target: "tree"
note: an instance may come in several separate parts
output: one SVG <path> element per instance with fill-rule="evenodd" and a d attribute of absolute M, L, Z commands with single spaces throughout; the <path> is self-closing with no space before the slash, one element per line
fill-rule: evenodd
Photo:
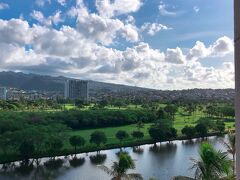
<path fill-rule="evenodd" d="M 138 139 L 142 139 L 144 137 L 144 133 L 140 131 L 133 131 L 132 133 L 132 137 Z"/>
<path fill-rule="evenodd" d="M 102 145 L 100 144 L 105 144 L 107 142 L 107 138 L 104 132 L 102 131 L 94 131 L 91 135 L 90 139 L 90 143 L 93 143 L 97 145 L 98 146 Z"/>
<path fill-rule="evenodd" d="M 221 112 L 222 116 L 229 117 L 233 118 L 235 115 L 235 110 L 233 106 L 225 106 L 221 108 L 219 108 Z"/>
<path fill-rule="evenodd" d="M 216 123 L 216 130 L 218 130 L 221 135 L 225 130 L 225 123 L 223 121 L 219 120 L 217 120 Z"/>
<path fill-rule="evenodd" d="M 207 128 L 204 124 L 200 123 L 199 123 L 195 126 L 196 132 L 197 132 L 199 136 L 203 138 L 207 136 L 207 132 L 208 132 Z"/>
<path fill-rule="evenodd" d="M 209 117 L 213 117 L 211 116 L 216 115 L 217 109 L 215 106 L 211 105 L 210 105 L 206 107 L 205 114 Z"/>
<path fill-rule="evenodd" d="M 48 144 L 50 145 L 50 149 L 51 153 L 55 153 L 60 151 L 62 148 L 64 144 L 63 143 L 62 139 L 61 139 L 58 137 L 55 137 L 51 138 Z"/>
<path fill-rule="evenodd" d="M 108 101 L 105 99 L 102 100 L 98 103 L 100 108 L 103 108 L 108 105 Z"/>
<path fill-rule="evenodd" d="M 174 128 L 172 127 L 168 129 L 166 133 L 166 137 L 168 138 L 169 142 L 169 144 L 171 140 L 177 138 L 177 130 Z"/>
<path fill-rule="evenodd" d="M 184 109 L 188 114 L 189 116 L 192 115 L 192 114 L 195 110 L 196 109 L 194 105 L 190 103 L 191 104 L 187 104 L 184 108 Z"/>
<path fill-rule="evenodd" d="M 160 127 L 154 125 L 150 127 L 149 130 L 149 134 L 153 140 L 154 142 L 155 145 L 156 143 L 156 142 L 160 141 L 160 142 L 166 139 L 166 135 L 163 129 Z"/>
<path fill-rule="evenodd" d="M 149 128 L 149 134 L 153 140 L 154 142 L 155 143 L 159 141 L 161 142 L 162 141 L 166 140 L 168 137 L 167 133 L 169 133 L 169 132 L 172 127 L 172 121 L 171 121 L 168 119 L 159 119 L 158 121 Z"/>
<path fill-rule="evenodd" d="M 159 108 L 156 113 L 157 119 L 168 119 L 169 117 L 169 115 L 165 112 L 163 108 Z"/>
<path fill-rule="evenodd" d="M 198 118 L 200 119 L 196 122 L 199 124 L 204 124 L 207 128 L 208 129 L 214 129 L 216 126 L 216 122 L 212 119 L 214 118 L 209 118 L 203 117 L 205 118 Z"/>
<path fill-rule="evenodd" d="M 216 151 L 211 145 L 207 143 L 203 143 L 200 147 L 199 154 L 200 158 L 198 159 L 192 159 L 193 164 L 192 169 L 195 169 L 195 179 L 210 180 L 220 179 L 225 176 L 228 176 L 230 173 L 230 163 L 228 158 L 227 157 L 227 153 L 222 152 L 220 151 Z"/>
<path fill-rule="evenodd" d="M 34 154 L 35 148 L 32 142 L 30 141 L 25 141 L 23 142 L 22 142 L 19 148 L 19 151 L 21 156 L 25 161 L 26 163 L 30 157 Z"/>
<path fill-rule="evenodd" d="M 141 175 L 136 173 L 133 173 L 129 174 L 126 172 L 130 169 L 135 169 L 135 164 L 131 157 L 127 154 L 125 153 L 121 153 L 119 156 L 119 160 L 117 162 L 113 162 L 111 168 L 109 168 L 103 165 L 99 165 L 98 167 L 113 177 L 112 179 L 118 180 L 125 179 L 130 179 L 141 180 L 143 179 Z"/>
<path fill-rule="evenodd" d="M 188 139 L 192 139 L 194 137 L 196 129 L 194 127 L 190 126 L 186 126 L 181 130 L 182 134 L 184 134 Z"/>
<path fill-rule="evenodd" d="M 141 128 L 144 128 L 144 124 L 140 119 L 137 123 L 136 128 L 137 126 L 137 128 L 139 132 Z"/>
<path fill-rule="evenodd" d="M 76 156 L 76 150 L 77 146 L 84 146 L 85 144 L 85 139 L 83 137 L 79 136 L 73 136 L 71 137 L 70 137 L 69 141 L 72 146 L 74 146 L 74 152 Z"/>
<path fill-rule="evenodd" d="M 112 104 L 115 106 L 119 108 L 119 110 L 122 106 L 123 107 L 127 105 L 121 100 L 117 100 Z"/>
<path fill-rule="evenodd" d="M 129 136 L 127 132 L 125 131 L 119 130 L 115 135 L 118 140 L 119 138 L 121 145 L 122 143 L 123 140 L 128 138 Z"/>
<path fill-rule="evenodd" d="M 77 106 L 79 108 L 84 108 L 84 106 L 85 102 L 81 99 L 76 99 L 75 102 L 75 106 Z"/>
<path fill-rule="evenodd" d="M 164 108 L 165 112 L 169 113 L 172 117 L 172 121 L 173 119 L 174 121 L 175 117 L 176 112 L 177 114 L 178 108 L 177 106 L 172 104 L 169 104 Z"/>

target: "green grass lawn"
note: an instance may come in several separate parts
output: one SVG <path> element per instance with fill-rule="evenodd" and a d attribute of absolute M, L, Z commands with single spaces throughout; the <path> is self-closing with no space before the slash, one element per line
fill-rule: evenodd
<path fill-rule="evenodd" d="M 107 137 L 107 144 L 114 144 L 120 142 L 116 139 L 115 135 L 117 131 L 122 130 L 126 131 L 129 135 L 134 131 L 138 130 L 137 129 L 135 124 L 131 125 L 117 127 L 101 128 L 88 130 L 84 130 L 72 131 L 68 132 L 68 135 L 72 136 L 75 135 L 79 135 L 85 138 L 85 139 L 88 143 L 90 138 L 91 133 L 97 130 L 104 131 Z M 144 139 L 149 139 L 150 137 L 148 133 L 148 129 L 151 125 L 151 123 L 149 123 L 144 125 L 144 128 L 141 129 L 142 132 L 144 132 Z M 130 136 L 127 141 L 131 141 L 134 139 Z"/>
<path fill-rule="evenodd" d="M 104 131 L 107 137 L 107 144 L 115 144 L 120 142 L 118 141 L 120 140 L 116 139 L 115 135 L 117 131 L 122 130 L 126 131 L 130 136 L 126 141 L 133 141 L 135 140 L 131 137 L 131 133 L 138 130 L 135 123 L 131 125 L 116 127 L 101 128 L 85 130 L 71 131 L 68 132 L 68 135 L 72 136 L 75 135 L 79 135 L 85 138 L 86 141 L 89 142 L 90 136 L 94 131 L 99 130 Z M 181 133 L 181 129 L 186 125 L 194 125 L 195 119 L 196 121 L 198 117 L 191 116 L 188 118 L 187 116 L 186 118 L 181 115 L 178 113 L 175 118 L 174 126 L 178 131 L 179 136 Z M 144 126 L 144 128 L 141 128 L 141 130 L 144 134 L 144 139 L 146 140 L 150 139 L 150 137 L 148 131 L 148 130 L 152 124 L 153 123 L 145 123 Z M 141 108 L 140 106 L 136 107 L 133 105 L 127 108 Z M 113 107 L 111 108 L 115 108 L 117 107 Z M 112 107 L 107 107 L 110 108 Z"/>
<path fill-rule="evenodd" d="M 69 136 L 78 135 L 84 137 L 87 143 L 86 145 L 90 145 L 89 141 L 91 133 L 97 130 L 104 131 L 107 137 L 107 144 L 116 144 L 120 142 L 118 141 L 120 140 L 116 139 L 115 135 L 117 131 L 122 130 L 126 131 L 130 136 L 125 142 L 130 142 L 135 141 L 131 136 L 131 134 L 132 132 L 137 130 L 136 124 L 131 124 L 133 125 L 129 125 L 117 127 L 100 128 L 94 129 L 85 130 L 69 131 L 68 134 Z M 195 126 L 198 119 L 204 115 L 200 112 L 196 112 L 194 115 L 188 116 L 182 114 L 181 110 L 176 114 L 174 123 L 173 127 L 177 129 L 178 133 L 178 135 L 182 135 L 181 131 L 183 127 L 187 125 L 190 126 Z M 148 131 L 148 130 L 152 124 L 153 123 L 146 123 L 142 129 L 141 130 L 144 134 L 144 140 L 149 140 L 150 138 Z M 235 123 L 233 122 L 226 122 L 226 129 L 229 127 L 233 128 Z M 68 142 L 65 146 L 69 146 Z"/>

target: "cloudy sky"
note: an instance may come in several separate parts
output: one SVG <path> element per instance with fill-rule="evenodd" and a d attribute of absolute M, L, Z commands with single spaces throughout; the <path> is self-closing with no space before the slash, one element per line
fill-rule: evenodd
<path fill-rule="evenodd" d="M 12 1 L 6 0 L 0 0 L 0 71 L 18 71 L 29 73 L 47 74 L 56 76 L 60 75 L 69 77 L 115 83 L 159 89 L 217 88 L 234 88 L 233 43 L 233 0 L 16 0 Z"/>

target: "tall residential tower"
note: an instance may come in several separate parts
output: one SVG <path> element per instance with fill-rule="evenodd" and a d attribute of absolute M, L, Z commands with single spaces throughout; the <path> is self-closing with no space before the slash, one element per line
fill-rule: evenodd
<path fill-rule="evenodd" d="M 65 92 L 64 94 L 66 99 L 80 99 L 84 101 L 88 101 L 88 81 L 78 80 L 67 80 L 67 82 L 65 84 Z"/>
<path fill-rule="evenodd" d="M 4 87 L 0 87 L 0 100 L 6 100 L 7 98 L 7 89 Z"/>

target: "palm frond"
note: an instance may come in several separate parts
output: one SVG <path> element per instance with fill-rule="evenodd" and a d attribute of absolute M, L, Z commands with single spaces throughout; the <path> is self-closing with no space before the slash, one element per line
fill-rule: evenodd
<path fill-rule="evenodd" d="M 104 165 L 97 165 L 97 167 L 105 172 L 110 175 L 113 175 L 115 173 L 113 171 L 106 166 Z"/>

